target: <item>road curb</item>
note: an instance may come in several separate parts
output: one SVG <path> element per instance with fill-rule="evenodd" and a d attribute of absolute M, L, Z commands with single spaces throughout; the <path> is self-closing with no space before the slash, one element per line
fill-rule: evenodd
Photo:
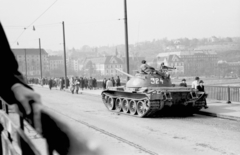
<path fill-rule="evenodd" d="M 220 118 L 233 120 L 238 121 L 240 121 L 240 118 L 238 117 L 233 116 L 229 116 L 221 114 L 213 113 L 211 112 L 199 111 L 195 113 L 198 114 L 207 116 L 216 117 Z"/>

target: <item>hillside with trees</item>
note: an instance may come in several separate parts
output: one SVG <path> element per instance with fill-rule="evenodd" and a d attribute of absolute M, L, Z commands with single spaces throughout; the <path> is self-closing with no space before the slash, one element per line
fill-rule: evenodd
<path fill-rule="evenodd" d="M 220 38 L 215 36 L 213 36 L 209 38 L 203 38 L 199 39 L 195 38 L 191 39 L 187 38 L 183 38 L 175 39 L 170 40 L 166 38 L 160 39 L 154 39 L 151 41 L 147 41 L 139 42 L 135 44 L 129 44 L 129 53 L 130 57 L 143 57 L 152 61 L 159 53 L 164 52 L 181 51 L 198 49 L 203 50 L 211 49 L 217 52 L 219 56 L 219 60 L 234 61 L 240 61 L 240 37 L 232 38 L 228 37 L 224 38 Z M 125 56 L 125 44 L 113 46 L 106 46 L 92 47 L 85 45 L 80 49 L 71 48 L 73 49 L 67 49 L 67 54 L 69 58 L 74 59 L 83 59 L 87 57 L 97 57 L 107 55 L 114 55 L 117 53 L 118 55 Z M 61 50 L 54 53 L 63 53 Z"/>

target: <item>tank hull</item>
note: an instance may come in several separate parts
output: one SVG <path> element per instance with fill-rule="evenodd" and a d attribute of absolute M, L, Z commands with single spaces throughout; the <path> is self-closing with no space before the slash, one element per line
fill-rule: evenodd
<path fill-rule="evenodd" d="M 132 116 L 141 117 L 151 117 L 160 112 L 165 107 L 173 107 L 179 105 L 191 110 L 190 112 L 194 112 L 200 110 L 205 105 L 207 94 L 200 92 L 196 91 L 195 89 L 183 87 L 147 87 L 137 88 L 113 87 L 102 92 L 102 98 L 103 102 L 107 108 L 109 110 L 113 112 L 121 113 Z"/>

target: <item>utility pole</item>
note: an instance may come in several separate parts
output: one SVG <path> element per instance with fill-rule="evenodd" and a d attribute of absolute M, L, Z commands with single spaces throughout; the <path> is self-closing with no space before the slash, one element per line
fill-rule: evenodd
<path fill-rule="evenodd" d="M 42 57 L 41 54 L 42 56 L 41 51 L 41 41 L 39 37 L 39 43 L 40 57 L 40 75 L 42 80 Z"/>
<path fill-rule="evenodd" d="M 64 66 L 65 80 L 65 86 L 66 88 L 67 80 L 67 72 L 66 59 L 66 51 L 65 38 L 65 32 L 64 21 L 62 22 L 63 28 L 63 41 L 64 55 Z"/>
<path fill-rule="evenodd" d="M 124 14 L 125 28 L 125 40 L 126 54 L 126 66 L 127 72 L 129 75 L 129 55 L 128 40 L 128 31 L 127 16 L 127 4 L 126 0 L 124 0 Z M 127 77 L 127 80 L 129 80 L 129 77 Z"/>
<path fill-rule="evenodd" d="M 26 49 L 24 49 L 25 57 L 25 76 L 27 80 L 27 67 L 26 54 Z"/>

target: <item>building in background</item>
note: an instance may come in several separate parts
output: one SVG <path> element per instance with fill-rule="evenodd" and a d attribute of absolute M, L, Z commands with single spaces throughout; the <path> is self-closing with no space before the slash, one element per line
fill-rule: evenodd
<path fill-rule="evenodd" d="M 122 74 L 115 69 L 123 70 L 123 63 L 122 59 L 116 56 L 101 56 L 103 57 L 92 58 L 88 58 L 81 62 L 83 63 L 80 65 L 83 73 L 84 73 L 84 76 L 92 76 L 96 75 L 103 76 L 115 76 L 120 75 Z"/>
<path fill-rule="evenodd" d="M 184 75 L 189 76 L 207 76 L 216 75 L 217 73 L 217 67 L 218 57 L 216 52 L 209 50 L 195 50 L 193 51 L 186 51 L 181 53 L 180 57 L 183 59 L 184 63 Z"/>
<path fill-rule="evenodd" d="M 177 68 L 173 73 L 177 75 L 194 76 L 205 76 L 216 75 L 217 73 L 217 62 L 218 60 L 217 53 L 213 51 L 209 50 L 193 50 L 189 51 L 182 51 L 170 52 L 162 53 L 158 54 L 157 58 L 157 62 L 159 66 L 163 61 L 166 65 L 170 66 L 174 66 Z"/>
<path fill-rule="evenodd" d="M 26 70 L 27 72 L 27 76 L 34 77 L 40 77 L 40 50 L 38 49 L 30 48 L 28 49 L 12 49 L 13 52 L 16 58 L 19 65 L 19 71 L 24 75 L 26 75 Z M 42 68 L 42 75 L 44 76 L 48 76 L 49 72 L 49 66 L 48 53 L 43 49 L 41 49 Z"/>
<path fill-rule="evenodd" d="M 56 70 L 57 69 L 61 67 L 63 67 L 64 63 L 63 57 L 61 56 L 56 56 L 58 55 L 54 56 L 49 56 L 49 65 L 50 71 Z"/>
<path fill-rule="evenodd" d="M 240 61 L 234 62 L 229 62 L 221 60 L 219 60 L 218 63 L 218 70 L 217 70 L 219 78 L 220 77 L 231 77 L 233 78 L 240 77 Z"/>

